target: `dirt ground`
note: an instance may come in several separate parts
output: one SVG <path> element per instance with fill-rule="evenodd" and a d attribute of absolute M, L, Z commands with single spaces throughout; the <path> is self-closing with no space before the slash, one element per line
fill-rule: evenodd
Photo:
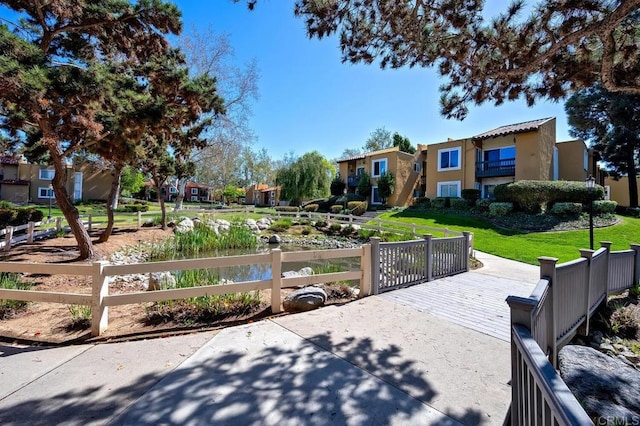
<path fill-rule="evenodd" d="M 89 329 L 74 323 L 72 314 L 68 305 L 49 303 L 29 303 L 27 310 L 9 319 L 0 320 L 0 339 L 7 341 L 17 341 L 59 343 L 71 343 L 85 341 L 90 338 Z M 109 307 L 109 327 L 100 340 L 143 337 L 179 332 L 201 328 L 196 326 L 187 327 L 171 323 L 153 326 L 144 323 L 145 313 L 145 304 Z M 76 240 L 72 235 L 38 241 L 32 244 L 19 244 L 0 257 L 2 261 L 73 264 L 91 262 L 77 260 Z M 92 234 L 96 256 L 92 260 L 108 260 L 113 253 L 147 242 L 165 239 L 171 235 L 172 229 L 164 231 L 158 228 L 143 228 L 139 230 L 133 229 L 117 229 L 107 242 L 95 243 L 99 233 Z M 91 278 L 82 276 L 33 274 L 24 276 L 23 280 L 33 283 L 33 290 L 81 293 L 91 294 Z M 229 318 L 224 324 L 233 324 L 263 317 L 270 311 L 261 311 L 248 318 Z M 110 294 L 142 290 L 129 286 L 110 285 Z M 211 324 L 208 328 L 221 326 Z"/>

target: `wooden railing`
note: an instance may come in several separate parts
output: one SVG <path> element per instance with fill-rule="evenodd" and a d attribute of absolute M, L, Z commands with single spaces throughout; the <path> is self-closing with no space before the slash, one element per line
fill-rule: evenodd
<path fill-rule="evenodd" d="M 509 296 L 507 302 L 511 309 L 512 337 L 512 390 L 511 425 L 529 424 L 554 425 L 592 424 L 588 417 L 575 398 L 561 381 L 555 370 L 559 350 L 579 332 L 588 333 L 589 320 L 599 305 L 605 302 L 607 295 L 620 292 L 640 284 L 640 245 L 633 244 L 630 250 L 610 252 L 611 243 L 603 242 L 597 251 L 581 250 L 581 258 L 557 266 L 557 258 L 539 257 L 541 279 L 529 298 Z"/>
<path fill-rule="evenodd" d="M 428 234 L 421 240 L 398 242 L 388 242 L 382 243 L 378 237 L 371 237 L 373 294 L 430 281 L 434 279 L 468 271 L 470 233 L 465 231 L 461 237 L 435 238 Z"/>
<path fill-rule="evenodd" d="M 91 294 L 0 289 L 0 299 L 69 304 L 90 306 L 92 311 L 91 328 L 92 335 L 98 336 L 108 328 L 108 307 L 113 306 L 213 295 L 271 289 L 271 311 L 276 313 L 281 311 L 281 289 L 299 286 L 346 280 L 359 280 L 359 298 L 371 294 L 371 246 L 367 244 L 357 248 L 292 252 L 283 252 L 279 249 L 274 249 L 271 253 L 228 257 L 181 260 L 122 265 L 114 265 L 103 261 L 86 264 L 69 265 L 15 262 L 0 262 L 0 272 L 78 275 L 91 277 Z M 118 294 L 110 294 L 109 287 L 110 277 L 132 274 L 147 274 L 156 272 L 219 268 L 255 264 L 271 264 L 272 275 L 270 279 L 226 284 L 220 284 L 174 289 Z M 281 277 L 283 263 L 349 258 L 360 258 L 359 270 L 285 278 Z"/>

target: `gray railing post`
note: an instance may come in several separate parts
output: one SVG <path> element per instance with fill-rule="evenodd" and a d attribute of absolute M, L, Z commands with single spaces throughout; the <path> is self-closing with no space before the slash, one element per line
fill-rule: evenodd
<path fill-rule="evenodd" d="M 380 238 L 376 237 L 370 237 L 371 247 L 371 271 L 372 293 L 374 295 L 379 294 L 379 287 L 381 270 L 380 259 Z"/>
<path fill-rule="evenodd" d="M 29 221 L 28 223 L 27 234 L 27 243 L 29 244 L 33 243 L 34 239 L 34 230 L 35 224 L 33 221 Z"/>
<path fill-rule="evenodd" d="M 586 290 L 587 298 L 586 296 L 585 317 L 584 330 L 580 330 L 582 335 L 588 335 L 589 329 L 589 310 L 591 302 L 591 290 L 594 283 L 592 259 L 594 254 L 594 250 L 586 249 L 580 249 L 580 254 L 582 258 L 586 258 L 588 262 L 587 264 L 588 269 L 586 286 Z"/>
<path fill-rule="evenodd" d="M 630 247 L 634 252 L 634 279 L 633 284 L 634 287 L 640 285 L 640 244 L 631 244 Z"/>
<path fill-rule="evenodd" d="M 511 378 L 512 400 L 510 412 L 511 421 L 510 424 L 517 425 L 517 420 L 521 418 L 520 412 L 522 409 L 518 402 L 522 400 L 521 395 L 522 392 L 528 392 L 524 388 L 521 378 L 518 373 L 518 349 L 513 336 L 513 326 L 517 324 L 527 327 L 531 332 L 532 326 L 532 312 L 536 305 L 535 300 L 528 298 L 513 296 L 509 296 L 506 301 L 510 308 L 511 338 Z"/>
<path fill-rule="evenodd" d="M 601 304 L 606 304 L 606 298 L 608 294 L 609 284 L 610 257 L 612 242 L 606 241 L 601 241 L 600 243 L 601 247 L 605 248 L 606 252 L 605 256 L 606 256 L 605 262 L 606 272 L 605 274 L 607 283 L 606 281 L 604 296 L 604 300 Z"/>
<path fill-rule="evenodd" d="M 362 298 L 371 295 L 372 291 L 372 248 L 371 244 L 362 244 L 361 266 L 362 272 L 360 283 L 358 298 Z"/>
<path fill-rule="evenodd" d="M 549 282 L 549 286 L 551 287 L 550 292 L 552 298 L 551 303 L 552 308 L 550 321 L 552 325 L 550 336 L 547 337 L 551 340 L 549 347 L 551 348 L 551 361 L 554 366 L 556 366 L 557 349 L 557 341 L 558 327 L 556 319 L 558 310 L 559 309 L 558 304 L 556 276 L 556 266 L 559 259 L 555 258 L 542 256 L 537 258 L 540 264 L 540 278 L 546 278 Z M 549 297 L 549 291 L 546 296 Z"/>
<path fill-rule="evenodd" d="M 426 273 L 427 281 L 431 281 L 433 278 L 433 247 L 432 238 L 433 238 L 432 234 L 426 234 L 422 237 L 427 241 L 426 248 L 426 254 L 425 252 L 426 260 Z"/>
<path fill-rule="evenodd" d="M 105 297 L 109 294 L 108 280 L 104 274 L 104 266 L 109 263 L 105 261 L 99 261 L 93 263 L 94 270 L 92 274 L 92 298 L 91 313 L 92 317 L 91 322 L 91 333 L 93 337 L 98 336 L 108 328 L 108 308 L 104 301 Z"/>
<path fill-rule="evenodd" d="M 13 236 L 14 228 L 11 226 L 7 226 L 5 229 L 6 233 L 5 234 L 5 242 L 4 251 L 8 251 L 11 249 L 11 245 Z"/>
<path fill-rule="evenodd" d="M 465 264 L 464 271 L 467 272 L 469 271 L 469 263 L 470 243 L 471 233 L 467 231 L 463 231 L 464 241 L 464 248 L 463 257 Z"/>

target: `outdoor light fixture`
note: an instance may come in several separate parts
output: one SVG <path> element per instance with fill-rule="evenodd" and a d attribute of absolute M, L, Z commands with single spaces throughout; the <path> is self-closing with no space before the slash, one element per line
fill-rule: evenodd
<path fill-rule="evenodd" d="M 593 224 L 593 204 L 595 183 L 595 179 L 592 175 L 588 175 L 590 176 L 586 180 L 586 186 L 588 191 L 589 201 L 589 232 L 590 244 L 590 248 L 592 251 L 594 247 Z"/>

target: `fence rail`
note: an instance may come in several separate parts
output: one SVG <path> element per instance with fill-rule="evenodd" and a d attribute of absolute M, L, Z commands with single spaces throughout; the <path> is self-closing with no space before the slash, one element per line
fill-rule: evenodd
<path fill-rule="evenodd" d="M 630 251 L 610 252 L 611 242 L 602 242 L 598 251 L 580 250 L 581 258 L 557 266 L 557 258 L 539 257 L 541 279 L 529 298 L 509 296 L 507 301 L 511 309 L 512 337 L 512 386 L 511 425 L 529 424 L 554 425 L 592 424 L 589 418 L 557 374 L 554 367 L 557 363 L 558 350 L 580 331 L 588 332 L 589 320 L 599 305 L 605 301 L 608 294 L 619 292 L 640 284 L 640 245 L 633 244 Z"/>
<path fill-rule="evenodd" d="M 421 240 L 398 242 L 388 242 L 382 243 L 378 237 L 371 238 L 372 252 L 372 264 L 373 290 L 374 294 L 421 283 L 467 271 L 468 265 L 470 233 L 464 232 L 461 237 L 435 238 L 428 234 Z"/>
<path fill-rule="evenodd" d="M 271 311 L 276 313 L 281 311 L 281 289 L 342 280 L 359 280 L 359 298 L 371 294 L 371 245 L 367 244 L 357 248 L 293 252 L 284 253 L 279 249 L 275 249 L 270 253 L 264 254 L 181 260 L 122 265 L 114 265 L 101 261 L 89 264 L 67 265 L 15 262 L 0 262 L 0 272 L 61 274 L 91 277 L 91 294 L 51 292 L 43 291 L 0 289 L 0 299 L 8 299 L 41 302 L 86 305 L 91 307 L 92 314 L 91 327 L 92 335 L 97 336 L 103 333 L 108 327 L 108 307 L 113 306 L 214 295 L 271 289 Z M 109 294 L 109 283 L 112 277 L 131 274 L 148 274 L 153 272 L 180 271 L 195 269 L 209 269 L 233 266 L 261 264 L 271 264 L 272 275 L 271 279 L 152 291 L 117 294 Z M 288 278 L 282 278 L 282 264 L 286 262 L 323 260 L 352 257 L 361 259 L 359 269 L 347 271 Z"/>

